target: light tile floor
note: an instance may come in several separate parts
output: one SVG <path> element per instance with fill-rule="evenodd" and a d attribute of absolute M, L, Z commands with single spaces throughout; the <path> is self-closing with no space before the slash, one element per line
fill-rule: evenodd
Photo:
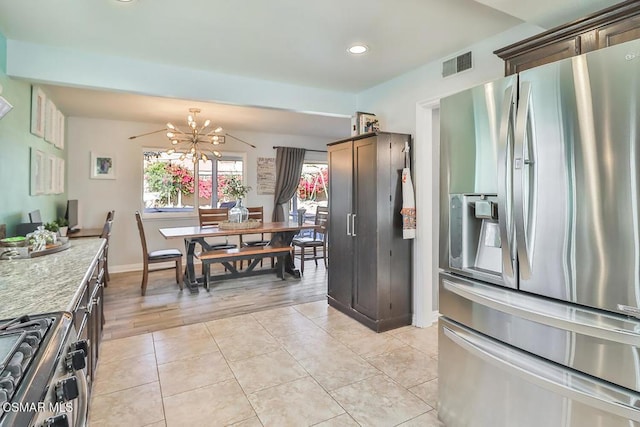
<path fill-rule="evenodd" d="M 437 419 L 437 330 L 435 326 L 425 329 L 406 327 L 379 334 L 372 331 L 327 305 L 325 300 L 170 329 L 137 336 L 103 342 L 90 410 L 90 426 L 167 426 L 327 426 L 441 426 Z"/>

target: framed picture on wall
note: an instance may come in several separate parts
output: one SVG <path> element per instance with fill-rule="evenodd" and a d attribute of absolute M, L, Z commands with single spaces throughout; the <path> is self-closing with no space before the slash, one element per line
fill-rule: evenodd
<path fill-rule="evenodd" d="M 57 124 L 56 128 L 57 134 L 55 140 L 55 146 L 60 149 L 64 149 L 65 129 L 65 116 L 58 109 L 57 112 L 56 118 Z"/>
<path fill-rule="evenodd" d="M 37 195 L 44 194 L 45 190 L 45 152 L 31 148 L 30 183 L 30 195 L 34 196 Z"/>
<path fill-rule="evenodd" d="M 57 157 L 56 160 L 56 176 L 55 193 L 58 194 L 64 193 L 65 183 L 65 160 L 61 158 Z"/>
<path fill-rule="evenodd" d="M 53 143 L 55 146 L 56 140 L 55 142 L 57 131 L 57 110 L 55 105 L 52 100 L 48 99 L 47 98 L 45 108 L 45 128 L 44 139 L 48 142 Z"/>
<path fill-rule="evenodd" d="M 90 175 L 91 179 L 116 179 L 115 170 L 115 158 L 111 155 L 102 154 L 91 152 Z"/>
<path fill-rule="evenodd" d="M 32 86 L 31 120 L 31 133 L 40 137 L 44 137 L 45 129 L 45 118 L 46 96 L 40 87 L 36 86 Z"/>
<path fill-rule="evenodd" d="M 57 157 L 51 154 L 46 154 L 45 161 L 45 179 L 44 190 L 45 194 L 56 194 L 57 184 L 57 171 L 58 173 Z"/>

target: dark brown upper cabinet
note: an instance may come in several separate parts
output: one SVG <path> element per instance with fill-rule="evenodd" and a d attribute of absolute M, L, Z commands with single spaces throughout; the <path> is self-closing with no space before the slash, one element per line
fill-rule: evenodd
<path fill-rule="evenodd" d="M 505 75 L 511 75 L 541 65 L 632 40 L 640 38 L 640 0 L 633 0 L 620 3 L 583 18 L 552 29 L 532 37 L 505 47 L 494 52 L 498 56 L 505 61 Z"/>

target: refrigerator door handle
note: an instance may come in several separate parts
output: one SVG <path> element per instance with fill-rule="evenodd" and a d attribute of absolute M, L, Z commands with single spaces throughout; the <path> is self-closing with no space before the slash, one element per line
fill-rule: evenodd
<path fill-rule="evenodd" d="M 461 283 L 459 278 L 454 281 L 445 278 L 441 281 L 443 289 L 456 295 L 471 303 L 476 304 L 496 310 L 507 315 L 531 321 L 541 325 L 568 331 L 574 334 L 579 334 L 614 342 L 628 346 L 639 347 L 640 326 L 637 322 L 627 321 L 623 318 L 614 320 L 593 312 L 587 309 L 575 308 L 570 311 L 561 303 L 533 298 L 520 294 L 509 293 L 489 286 L 477 286 Z"/>
<path fill-rule="evenodd" d="M 351 219 L 351 215 L 352 214 L 348 213 L 346 215 L 346 234 L 347 236 L 351 236 L 350 225 Z"/>
<path fill-rule="evenodd" d="M 352 214 L 352 228 L 351 226 L 352 232 L 352 236 L 356 237 L 356 214 Z"/>
<path fill-rule="evenodd" d="M 534 141 L 530 114 L 531 98 L 531 85 L 527 82 L 522 82 L 520 88 L 520 95 L 518 105 L 516 121 L 513 170 L 514 214 L 516 231 L 517 247 L 520 274 L 523 279 L 530 279 L 532 272 L 533 243 L 528 232 L 534 234 L 532 229 L 535 223 L 535 196 L 535 185 L 533 149 Z"/>
<path fill-rule="evenodd" d="M 512 197 L 512 183 L 510 171 L 510 165 L 512 157 L 513 121 L 512 119 L 514 110 L 514 86 L 510 85 L 505 91 L 502 107 L 502 114 L 499 133 L 499 145 L 504 148 L 499 152 L 498 167 L 498 220 L 501 240 L 502 264 L 503 268 L 502 275 L 505 282 L 508 282 L 507 278 L 514 278 L 514 263 L 512 246 L 513 240 L 513 223 L 511 215 Z"/>
<path fill-rule="evenodd" d="M 461 348 L 504 371 L 557 394 L 629 420 L 640 421 L 640 412 L 633 405 L 637 396 L 625 390 L 590 378 L 577 372 L 573 372 L 527 355 L 519 351 L 496 344 L 484 338 L 477 337 L 463 330 L 455 331 L 444 325 L 443 330 L 446 337 Z"/>

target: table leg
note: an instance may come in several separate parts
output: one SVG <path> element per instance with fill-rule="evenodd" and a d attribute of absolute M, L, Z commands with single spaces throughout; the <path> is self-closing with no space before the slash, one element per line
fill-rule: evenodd
<path fill-rule="evenodd" d="M 274 233 L 271 240 L 271 246 L 291 246 L 292 241 L 298 231 L 288 231 L 282 232 Z M 297 278 L 301 277 L 300 271 L 295 268 L 295 264 L 293 258 L 291 254 L 287 254 L 283 259 L 284 265 L 284 270 L 288 273 Z M 280 258 L 276 263 L 276 270 L 282 271 L 280 264 Z"/>
<path fill-rule="evenodd" d="M 198 239 L 190 238 L 184 238 L 185 245 L 186 257 L 185 278 L 184 282 L 192 294 L 195 294 L 199 292 L 198 287 L 198 281 L 195 272 L 194 262 L 195 256 L 195 249 Z"/>

